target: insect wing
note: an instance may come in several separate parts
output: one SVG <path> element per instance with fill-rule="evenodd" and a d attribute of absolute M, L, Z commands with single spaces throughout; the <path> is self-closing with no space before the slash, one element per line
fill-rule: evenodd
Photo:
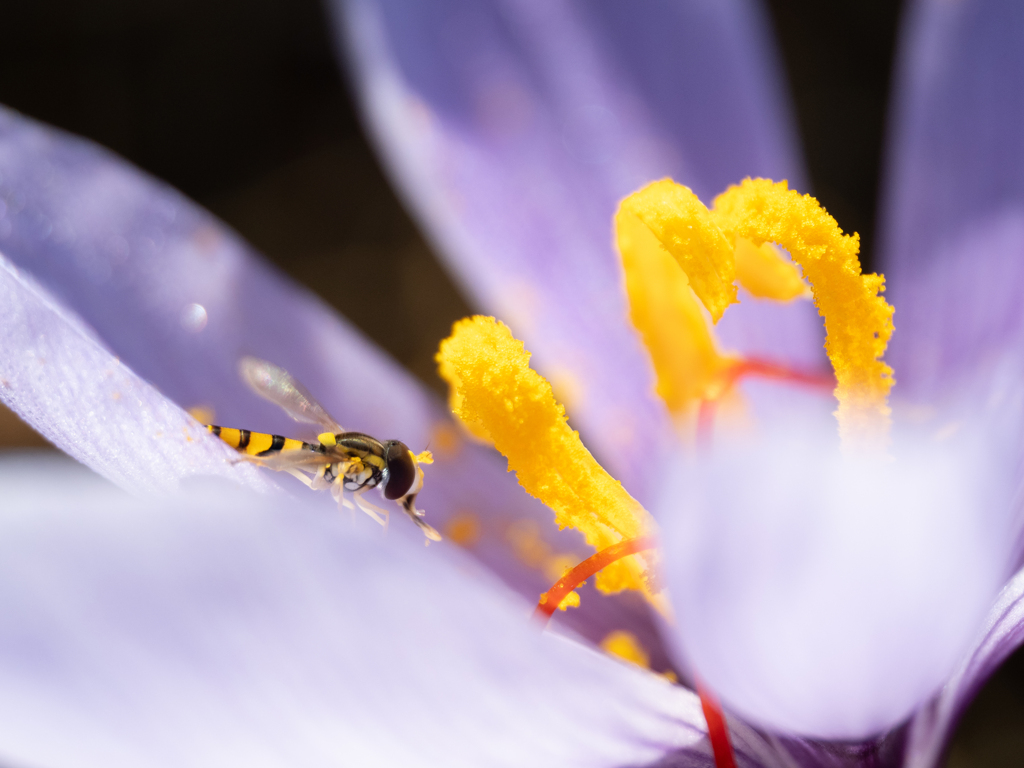
<path fill-rule="evenodd" d="M 264 456 L 256 456 L 246 459 L 261 466 L 278 471 L 283 471 L 291 469 L 301 469 L 312 470 L 330 462 L 325 456 L 317 452 L 306 450 L 286 450 Z"/>
<path fill-rule="evenodd" d="M 266 361 L 251 357 L 243 357 L 239 362 L 239 372 L 244 381 L 260 396 L 279 406 L 295 420 L 299 422 L 316 424 L 333 434 L 345 431 L 311 395 L 306 389 L 285 370 Z"/>

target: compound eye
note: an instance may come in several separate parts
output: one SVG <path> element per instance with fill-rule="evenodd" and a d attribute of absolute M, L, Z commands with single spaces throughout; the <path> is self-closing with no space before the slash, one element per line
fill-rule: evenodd
<path fill-rule="evenodd" d="M 404 497 L 414 485 L 417 475 L 417 469 L 411 453 L 407 446 L 399 441 L 387 441 L 385 459 L 388 472 L 388 478 L 384 487 L 384 497 L 389 500 L 395 500 Z"/>

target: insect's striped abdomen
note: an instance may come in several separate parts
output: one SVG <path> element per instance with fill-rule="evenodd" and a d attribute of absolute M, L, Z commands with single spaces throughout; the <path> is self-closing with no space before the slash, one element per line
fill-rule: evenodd
<path fill-rule="evenodd" d="M 207 425 L 208 430 L 233 448 L 253 456 L 264 455 L 284 450 L 312 449 L 312 445 L 302 441 L 271 434 L 254 432 L 243 429 L 225 428 L 214 425 Z"/>

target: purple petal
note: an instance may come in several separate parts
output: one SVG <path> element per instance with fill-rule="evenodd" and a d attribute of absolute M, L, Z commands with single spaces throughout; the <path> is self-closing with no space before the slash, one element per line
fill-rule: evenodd
<path fill-rule="evenodd" d="M 973 0 L 955 3 L 921 0 L 913 4 L 908 18 L 896 94 L 895 129 L 891 144 L 884 249 L 897 330 L 890 355 L 903 394 L 931 397 L 970 376 L 987 377 L 992 362 L 1007 352 L 1019 360 L 1024 342 L 1020 300 L 1024 287 L 1024 110 L 1024 6 L 1012 0 Z"/>
<path fill-rule="evenodd" d="M 0 198 L 5 216 L 0 218 L 0 250 L 90 324 L 109 347 L 134 370 L 182 406 L 211 406 L 222 423 L 275 431 L 294 430 L 296 426 L 281 411 L 247 391 L 235 370 L 240 356 L 253 353 L 285 367 L 312 389 L 347 427 L 384 435 L 402 435 L 409 444 L 427 442 L 432 422 L 444 419 L 433 400 L 404 372 L 306 290 L 296 287 L 257 257 L 232 231 L 187 199 L 95 145 L 41 125 L 7 110 L 0 112 Z"/>
<path fill-rule="evenodd" d="M 270 487 L 265 477 L 251 466 L 233 466 L 228 462 L 233 452 L 193 419 L 114 357 L 79 319 L 60 306 L 37 285 L 0 256 L 0 399 L 55 445 L 124 488 L 137 492 L 159 492 L 174 489 L 183 478 L 197 474 L 220 475 L 264 491 Z"/>
<path fill-rule="evenodd" d="M 0 311 L 9 356 L 0 362 L 0 375 L 17 385 L 0 396 L 59 447 L 129 490 L 142 493 L 188 474 L 236 474 L 267 487 L 271 476 L 301 494 L 309 493 L 290 478 L 227 465 L 233 454 L 181 411 L 181 406 L 210 405 L 222 425 L 295 435 L 297 426 L 275 407 L 256 397 L 240 382 L 236 368 L 239 355 L 255 354 L 288 368 L 349 428 L 404 440 L 417 451 L 430 445 L 438 462 L 428 468 L 420 505 L 443 534 L 453 518 L 472 515 L 480 527 L 471 552 L 527 599 L 535 600 L 554 580 L 518 556 L 509 541 L 509 526 L 531 524 L 551 552 L 588 554 L 578 534 L 555 530 L 551 511 L 524 493 L 498 456 L 462 438 L 440 404 L 415 381 L 307 291 L 290 284 L 213 217 L 178 194 L 92 144 L 45 127 L 7 111 L 0 111 L 0 249 L 62 300 L 53 299 L 10 269 L 2 273 L 12 292 Z M 647 606 L 630 596 L 607 598 L 592 595 L 585 610 L 561 617 L 559 622 L 597 642 L 610 631 L 629 627 L 641 638 L 662 670 L 669 665 Z M 61 303 L 80 314 L 99 334 L 89 331 Z M 50 367 L 41 370 L 34 358 L 47 357 Z"/>
<path fill-rule="evenodd" d="M 864 741 L 844 742 L 813 741 L 804 739 L 780 738 L 776 739 L 776 746 L 781 749 L 785 749 L 793 759 L 795 765 L 804 768 L 896 768 L 903 765 L 906 727 L 902 727 L 881 737 Z"/>
<path fill-rule="evenodd" d="M 194 766 L 248 765 L 607 766 L 645 764 L 671 751 L 690 765 L 711 765 L 699 704 L 691 692 L 540 630 L 528 620 L 529 607 L 469 560 L 441 557 L 441 550 L 367 528 L 355 531 L 334 516 L 213 483 L 142 504 L 66 461 L 47 456 L 5 460 L 0 467 L 6 503 L 0 523 L 0 750 L 8 761 L 25 765 Z M 743 765 L 783 766 L 770 745 L 740 724 L 736 727 Z"/>
<path fill-rule="evenodd" d="M 426 3 L 397 0 L 334 2 L 350 51 L 365 112 L 398 185 L 448 261 L 483 306 L 503 318 L 534 354 L 537 365 L 554 383 L 592 448 L 635 496 L 649 499 L 652 467 L 647 458 L 669 440 L 670 428 L 662 405 L 654 398 L 652 366 L 627 320 L 619 263 L 612 247 L 611 221 L 620 198 L 651 180 L 669 175 L 692 187 L 705 201 L 748 174 L 795 178 L 799 173 L 764 18 L 752 2 L 644 3 L 642 10 L 620 3 L 529 2 L 517 0 L 484 4 L 447 0 Z"/>
<path fill-rule="evenodd" d="M 1024 640 L 1024 571 L 1019 571 L 1005 587 L 989 614 L 975 646 L 962 662 L 936 699 L 914 717 L 908 735 L 906 768 L 930 768 L 937 763 L 966 707 L 997 668 Z"/>
<path fill-rule="evenodd" d="M 699 460 L 680 459 L 666 478 L 661 514 L 668 591 L 679 622 L 672 632 L 679 657 L 739 715 L 773 730 L 820 739 L 863 740 L 893 729 L 936 692 L 954 670 L 999 589 L 1013 557 L 1014 514 L 989 435 L 966 427 L 956 440 L 938 441 L 931 435 L 895 430 L 890 457 L 872 458 L 840 454 L 831 417 L 826 411 L 815 414 L 792 412 L 775 424 L 762 424 L 759 437 L 717 442 L 714 451 Z"/>

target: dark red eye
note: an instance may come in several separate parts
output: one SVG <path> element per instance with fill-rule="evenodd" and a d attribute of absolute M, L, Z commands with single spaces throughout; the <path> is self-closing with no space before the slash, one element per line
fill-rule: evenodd
<path fill-rule="evenodd" d="M 386 499 L 395 500 L 404 497 L 414 485 L 417 473 L 416 466 L 410 451 L 406 445 L 399 441 L 392 440 L 385 444 L 385 457 L 388 476 L 384 486 L 384 495 Z"/>

